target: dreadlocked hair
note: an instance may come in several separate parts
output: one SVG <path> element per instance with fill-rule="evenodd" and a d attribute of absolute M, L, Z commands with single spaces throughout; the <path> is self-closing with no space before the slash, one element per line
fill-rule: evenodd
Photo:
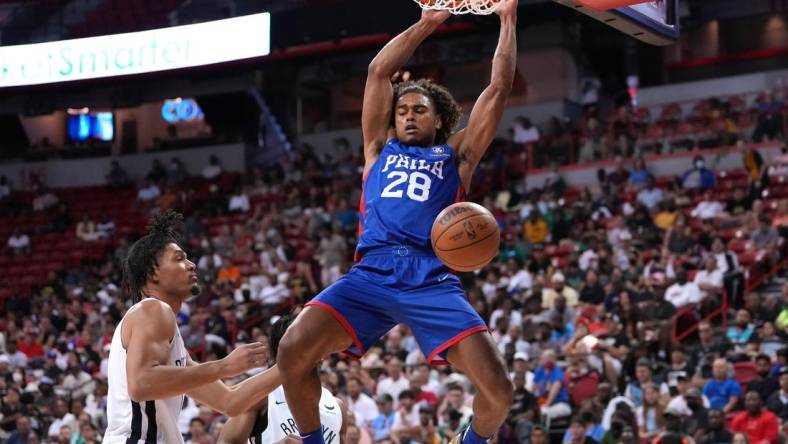
<path fill-rule="evenodd" d="M 167 210 L 152 217 L 148 227 L 148 234 L 138 240 L 131 246 L 122 266 L 123 272 L 123 280 L 122 287 L 126 296 L 132 298 L 133 304 L 143 299 L 143 291 L 148 279 L 154 272 L 161 254 L 169 243 L 180 243 L 179 229 L 183 218 L 181 214 L 171 210 Z"/>
<path fill-rule="evenodd" d="M 436 130 L 436 145 L 445 144 L 453 133 L 455 128 L 458 123 L 462 113 L 462 110 L 451 94 L 446 88 L 427 79 L 421 79 L 413 81 L 410 80 L 398 83 L 394 85 L 393 106 L 395 107 L 399 98 L 408 93 L 418 93 L 428 97 L 433 104 L 437 114 L 441 117 L 442 123 L 442 127 Z M 392 111 L 391 125 L 394 126 L 394 121 L 396 113 Z"/>
<path fill-rule="evenodd" d="M 270 340 L 271 356 L 276 359 L 280 342 L 285 333 L 294 320 L 295 317 L 288 313 L 279 318 L 271 327 Z"/>

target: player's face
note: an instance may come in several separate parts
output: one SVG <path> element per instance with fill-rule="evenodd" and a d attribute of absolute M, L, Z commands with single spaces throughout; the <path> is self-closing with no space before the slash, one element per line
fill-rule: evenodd
<path fill-rule="evenodd" d="M 434 106 L 430 99 L 425 95 L 418 93 L 408 93 L 401 96 L 398 100 L 395 107 L 395 126 L 397 139 L 408 145 L 420 146 L 427 147 L 433 145 L 435 139 L 436 131 L 441 128 L 442 124 L 440 117 L 436 113 Z"/>
<path fill-rule="evenodd" d="M 200 292 L 199 281 L 194 263 L 188 260 L 186 253 L 176 243 L 171 243 L 166 246 L 159 260 L 157 269 L 158 285 L 166 294 L 185 299 Z"/>

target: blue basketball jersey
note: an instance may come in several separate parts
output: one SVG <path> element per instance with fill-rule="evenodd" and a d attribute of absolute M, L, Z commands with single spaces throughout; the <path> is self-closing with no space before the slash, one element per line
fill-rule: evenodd
<path fill-rule="evenodd" d="M 433 222 L 440 211 L 463 198 L 463 190 L 457 168 L 454 150 L 448 145 L 438 145 L 426 148 L 407 146 L 393 138 L 384 147 L 379 157 L 368 173 L 363 188 L 360 207 L 360 238 L 356 252 L 357 258 L 372 250 L 381 248 L 406 246 L 421 251 L 432 251 L 430 236 Z"/>

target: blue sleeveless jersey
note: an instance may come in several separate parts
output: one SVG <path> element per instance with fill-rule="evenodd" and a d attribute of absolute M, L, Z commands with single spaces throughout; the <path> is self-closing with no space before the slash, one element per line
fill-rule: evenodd
<path fill-rule="evenodd" d="M 426 148 L 407 146 L 393 138 L 384 147 L 365 180 L 361 198 L 359 227 L 360 237 L 356 253 L 357 260 L 368 252 L 378 249 L 405 246 L 421 252 L 432 252 L 430 236 L 433 221 L 444 208 L 462 199 L 464 193 L 457 169 L 455 151 L 448 145 L 438 145 Z"/>

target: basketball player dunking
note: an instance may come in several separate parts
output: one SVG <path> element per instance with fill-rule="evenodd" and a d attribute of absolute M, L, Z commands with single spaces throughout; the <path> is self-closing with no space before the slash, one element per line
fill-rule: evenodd
<path fill-rule="evenodd" d="M 459 280 L 436 257 L 430 246 L 431 223 L 442 209 L 459 200 L 469 188 L 474 170 L 494 137 L 513 81 L 516 59 L 516 0 L 504 0 L 497 11 L 502 26 L 492 65 L 491 81 L 474 106 L 466 129 L 452 133 L 461 112 L 447 89 L 425 80 L 401 82 L 394 87 L 390 81 L 420 45 L 450 14 L 445 11 L 423 11 L 421 20 L 388 43 L 370 64 L 363 101 L 362 126 L 366 162 L 361 207 L 360 238 L 356 253 L 358 261 L 349 273 L 312 300 L 284 336 L 277 355 L 286 397 L 305 444 L 324 443 L 318 406 L 322 391 L 315 364 L 327 353 L 344 350 L 359 356 L 397 323 L 408 324 L 430 364 L 449 363 L 467 375 L 478 390 L 473 406 L 474 420 L 457 441 L 466 444 L 484 444 L 500 427 L 511 405 L 512 389 L 502 360 L 482 320 L 469 303 Z"/>
<path fill-rule="evenodd" d="M 229 389 L 220 379 L 235 376 L 247 370 L 264 366 L 268 357 L 267 347 L 259 343 L 243 345 L 221 360 L 196 365 L 189 356 L 178 329 L 175 316 L 186 299 L 200 292 L 195 267 L 180 247 L 176 228 L 181 219 L 180 214 L 169 211 L 157 215 L 152 222 L 148 234 L 133 244 L 123 265 L 124 290 L 135 302 L 117 326 L 110 345 L 107 411 L 108 425 L 103 442 L 107 444 L 184 443 L 176 423 L 183 404 L 184 394 L 226 415 L 237 415 L 250 409 L 281 383 L 276 366 Z"/>
<path fill-rule="evenodd" d="M 223 427 L 217 443 L 221 444 L 267 444 L 291 437 L 294 442 L 301 442 L 297 437 L 299 433 L 285 398 L 284 389 L 280 386 L 271 393 L 258 409 L 252 410 L 244 414 L 230 419 Z M 332 395 L 326 388 L 322 388 L 319 407 L 319 415 L 322 428 L 322 434 L 326 444 L 345 444 L 346 421 L 344 419 L 347 413 L 343 402 Z M 285 315 L 273 325 L 270 337 L 271 351 L 276 354 L 282 337 L 293 320 L 293 316 Z"/>

